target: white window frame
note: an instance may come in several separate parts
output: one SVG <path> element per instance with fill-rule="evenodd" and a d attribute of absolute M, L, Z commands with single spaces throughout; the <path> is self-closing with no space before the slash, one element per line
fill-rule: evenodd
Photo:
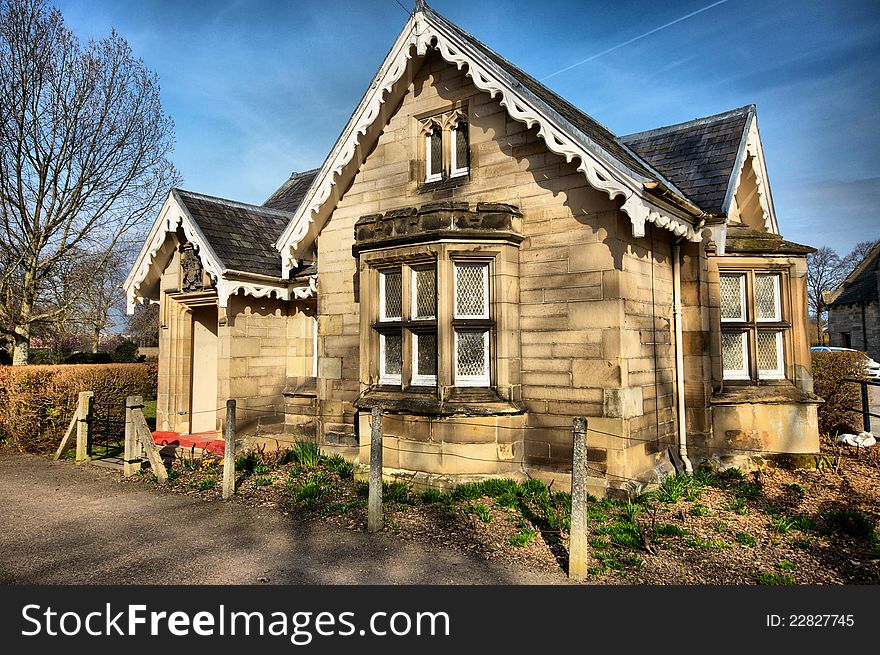
<path fill-rule="evenodd" d="M 489 308 L 490 304 L 489 291 L 489 262 L 464 260 L 454 262 L 454 287 L 453 291 L 454 311 L 454 319 L 489 319 Z M 483 274 L 483 313 L 479 315 L 464 315 L 459 313 L 458 302 L 459 271 L 461 266 L 481 266 Z"/>
<path fill-rule="evenodd" d="M 489 351 L 489 341 L 490 329 L 486 328 L 463 328 L 454 330 L 454 358 L 453 362 L 454 368 L 454 382 L 455 386 L 464 387 L 489 387 L 491 378 L 490 372 Z M 459 332 L 482 332 L 483 336 L 483 352 L 484 374 L 479 376 L 473 375 L 460 375 L 458 372 L 458 352 Z"/>
<path fill-rule="evenodd" d="M 317 378 L 318 374 L 318 316 L 316 315 L 313 320 L 313 346 L 312 351 L 313 357 L 312 376 Z"/>
<path fill-rule="evenodd" d="M 457 154 L 457 135 L 459 130 L 458 128 L 460 124 L 465 123 L 465 121 L 461 120 L 451 129 L 450 158 L 450 177 L 457 177 L 467 175 L 469 172 L 469 167 L 467 161 L 463 167 L 458 167 Z M 468 148 L 469 146 L 469 137 L 468 139 Z"/>
<path fill-rule="evenodd" d="M 392 385 L 399 386 L 402 382 L 402 378 L 401 374 L 390 374 L 386 372 L 385 343 L 386 335 L 380 333 L 379 338 L 380 351 L 379 356 L 379 384 L 386 385 Z M 400 334 L 402 340 L 402 331 Z"/>
<path fill-rule="evenodd" d="M 411 384 L 414 386 L 437 386 L 437 375 L 418 375 L 418 347 L 419 333 L 413 331 L 412 336 L 412 371 Z M 437 334 L 435 331 L 435 342 L 438 342 Z M 435 358 L 437 357 L 436 346 L 435 347 Z"/>
<path fill-rule="evenodd" d="M 411 268 L 411 303 L 410 308 L 411 320 L 416 321 L 427 321 L 436 320 L 436 311 L 438 299 L 437 273 L 437 268 L 436 264 L 420 266 L 414 264 Z M 432 270 L 435 277 L 435 311 L 433 316 L 416 316 L 417 308 L 417 271 Z"/>
<path fill-rule="evenodd" d="M 746 330 L 729 330 L 721 332 L 735 333 L 741 335 L 743 369 L 731 369 L 723 368 L 723 378 L 729 380 L 750 380 L 750 370 L 749 347 L 750 331 Z M 723 349 L 722 351 L 722 367 L 724 365 Z"/>
<path fill-rule="evenodd" d="M 401 321 L 403 316 L 389 317 L 385 317 L 386 301 L 385 292 L 386 286 L 385 281 L 386 275 L 395 273 L 401 275 L 401 284 L 402 282 L 402 269 L 397 268 L 386 271 L 380 271 L 379 278 L 379 321 L 384 322 Z M 401 297 L 401 310 L 403 305 Z"/>
<path fill-rule="evenodd" d="M 784 367 L 785 363 L 784 358 L 783 330 L 775 330 L 777 361 L 778 365 L 776 369 L 768 370 L 758 369 L 758 375 L 759 379 L 774 380 L 785 379 L 785 372 Z M 756 345 L 756 358 L 757 356 L 757 343 Z"/>
<path fill-rule="evenodd" d="M 719 276 L 722 278 L 728 277 L 733 278 L 738 278 L 740 283 L 740 293 L 741 315 L 737 317 L 721 317 L 721 323 L 730 322 L 743 322 L 747 321 L 746 283 L 746 275 L 742 273 L 726 273 Z"/>
<path fill-rule="evenodd" d="M 762 277 L 769 277 L 774 279 L 774 317 L 762 318 L 757 316 L 757 304 L 755 304 L 756 311 L 755 321 L 758 323 L 773 323 L 781 321 L 781 290 L 780 275 L 771 273 L 759 273 L 755 272 L 755 287 L 757 287 L 757 278 Z"/>
<path fill-rule="evenodd" d="M 426 183 L 439 181 L 442 179 L 442 162 L 441 165 L 441 171 L 433 172 L 431 168 L 432 158 L 432 138 L 435 130 L 440 130 L 440 137 L 441 149 L 442 147 L 442 129 L 434 124 L 431 129 L 426 133 L 425 140 L 425 168 L 426 172 L 425 181 Z M 441 163 L 442 161 L 442 151 L 441 153 Z"/>

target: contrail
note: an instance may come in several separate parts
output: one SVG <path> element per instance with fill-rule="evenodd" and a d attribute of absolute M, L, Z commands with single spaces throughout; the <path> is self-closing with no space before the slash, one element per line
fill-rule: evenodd
<path fill-rule="evenodd" d="M 539 79 L 541 81 L 545 80 L 581 65 L 589 62 L 609 53 L 678 23 L 725 3 L 729 0 L 719 0 L 711 4 L 665 24 L 603 51 L 581 61 L 575 63 Z"/>

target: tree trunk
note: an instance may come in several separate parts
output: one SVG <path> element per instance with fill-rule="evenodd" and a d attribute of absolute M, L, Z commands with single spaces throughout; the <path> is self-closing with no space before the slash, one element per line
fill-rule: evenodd
<path fill-rule="evenodd" d="M 13 357 L 12 366 L 27 365 L 29 356 L 29 348 L 30 326 L 20 326 L 15 329 Z"/>
<path fill-rule="evenodd" d="M 92 348 L 92 353 L 96 354 L 99 350 L 100 334 L 100 330 L 96 328 L 93 333 Z"/>

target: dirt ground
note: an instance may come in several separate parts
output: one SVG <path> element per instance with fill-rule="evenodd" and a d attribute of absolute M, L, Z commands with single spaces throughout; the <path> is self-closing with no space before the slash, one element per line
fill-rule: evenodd
<path fill-rule="evenodd" d="M 125 480 L 118 472 L 10 453 L 0 455 L 0 501 L 8 528 L 0 537 L 0 582 L 112 582 L 161 557 L 170 581 L 182 582 L 453 583 L 562 583 L 566 582 L 569 496 L 535 482 L 463 486 L 449 494 L 418 494 L 403 483 L 385 485 L 385 532 L 375 535 L 366 534 L 366 486 L 351 479 L 351 466 L 340 459 L 259 453 L 239 457 L 237 493 L 230 501 L 220 501 L 220 459 L 176 460 L 167 485 L 159 485 L 148 471 Z M 825 445 L 817 469 L 770 469 L 749 473 L 734 471 L 673 478 L 656 490 L 627 502 L 593 499 L 589 505 L 590 553 L 588 584 L 697 584 L 701 585 L 880 584 L 880 504 L 880 450 Z M 82 557 L 93 563 L 91 578 L 72 565 Z"/>

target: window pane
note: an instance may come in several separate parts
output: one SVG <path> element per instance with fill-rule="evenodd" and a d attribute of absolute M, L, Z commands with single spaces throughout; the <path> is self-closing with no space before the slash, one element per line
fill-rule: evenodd
<path fill-rule="evenodd" d="M 456 264 L 456 317 L 488 317 L 488 308 L 486 282 L 488 269 L 486 264 Z"/>
<path fill-rule="evenodd" d="M 468 126 L 466 122 L 461 122 L 456 126 L 455 133 L 455 169 L 460 170 L 467 169 L 469 153 L 468 144 Z"/>
<path fill-rule="evenodd" d="M 488 333 L 484 331 L 457 331 L 456 372 L 458 376 L 487 376 L 485 350 Z"/>
<path fill-rule="evenodd" d="M 386 272 L 382 274 L 382 280 L 384 296 L 384 301 L 382 310 L 382 318 L 387 319 L 401 318 L 402 314 L 402 285 L 401 272 L 399 270 Z"/>
<path fill-rule="evenodd" d="M 745 320 L 745 313 L 743 304 L 744 276 L 740 275 L 720 275 L 720 288 L 721 316 L 722 320 Z"/>
<path fill-rule="evenodd" d="M 781 320 L 779 309 L 779 277 L 776 275 L 755 275 L 755 304 L 756 318 L 759 320 Z"/>
<path fill-rule="evenodd" d="M 442 169 L 442 133 L 440 128 L 435 127 L 430 136 L 430 162 L 429 176 L 441 174 Z"/>
<path fill-rule="evenodd" d="M 415 295 L 413 312 L 415 318 L 433 318 L 436 314 L 436 282 L 435 267 L 416 269 L 414 272 L 414 279 Z"/>
<path fill-rule="evenodd" d="M 747 368 L 745 358 L 745 344 L 746 334 L 743 332 L 722 332 L 722 352 L 723 368 L 725 372 L 733 371 L 746 372 Z"/>
<path fill-rule="evenodd" d="M 416 361 L 416 369 L 415 374 L 418 376 L 430 376 L 435 377 L 437 374 L 437 342 L 436 333 L 416 333 L 415 336 L 417 354 Z"/>
<path fill-rule="evenodd" d="M 382 377 L 393 376 L 400 376 L 402 369 L 402 335 L 398 333 L 382 335 L 383 347 L 384 353 Z"/>
<path fill-rule="evenodd" d="M 773 330 L 759 330 L 757 336 L 757 342 L 756 346 L 757 354 L 757 363 L 759 371 L 764 372 L 777 373 L 782 371 L 781 332 Z"/>

